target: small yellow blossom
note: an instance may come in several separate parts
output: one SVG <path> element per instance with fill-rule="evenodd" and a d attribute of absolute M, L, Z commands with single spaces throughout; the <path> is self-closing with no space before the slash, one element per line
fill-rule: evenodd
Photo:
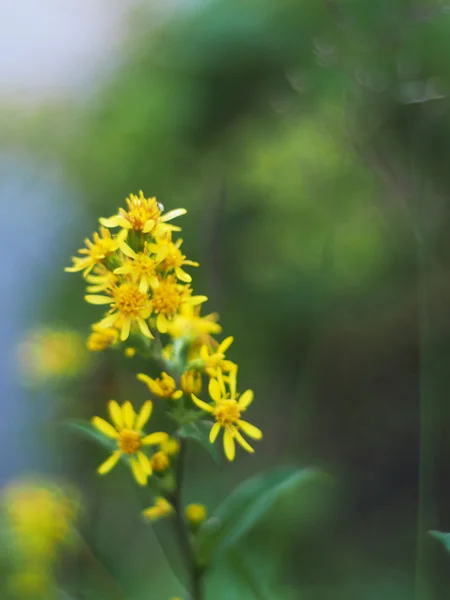
<path fill-rule="evenodd" d="M 169 516 L 174 510 L 172 506 L 165 498 L 161 497 L 156 497 L 154 505 L 144 510 L 142 514 L 148 521 L 153 521 Z"/>
<path fill-rule="evenodd" d="M 189 504 L 185 510 L 185 514 L 188 521 L 193 527 L 197 527 L 205 520 L 207 515 L 207 511 L 205 505 L 201 504 Z"/>
<path fill-rule="evenodd" d="M 149 256 L 148 251 L 149 246 L 146 245 L 143 252 L 136 253 L 129 245 L 123 242 L 120 247 L 121 251 L 130 259 L 121 266 L 115 269 L 114 273 L 118 275 L 130 275 L 134 284 L 138 285 L 141 292 L 146 293 L 151 288 L 153 289 L 159 287 L 159 280 L 156 274 L 156 269 L 161 259 L 156 256 Z"/>
<path fill-rule="evenodd" d="M 227 360 L 225 357 L 225 353 L 231 345 L 234 339 L 231 335 L 222 341 L 215 350 L 208 349 L 207 345 L 203 345 L 200 349 L 199 354 L 199 361 L 205 371 L 210 377 L 217 378 L 219 369 L 222 372 L 231 372 L 237 369 L 237 365 L 231 361 Z"/>
<path fill-rule="evenodd" d="M 174 271 L 177 278 L 181 281 L 189 284 L 192 280 L 192 276 L 182 269 L 184 265 L 198 267 L 199 263 L 194 261 L 188 260 L 186 256 L 181 252 L 180 248 L 183 240 L 179 238 L 174 244 L 172 241 L 163 239 L 159 241 L 161 255 L 165 257 L 164 258 L 161 264 L 161 268 L 165 271 L 169 272 Z"/>
<path fill-rule="evenodd" d="M 170 465 L 170 461 L 168 456 L 165 452 L 159 451 L 152 456 L 151 460 L 151 464 L 153 471 L 158 472 L 162 472 L 168 469 Z"/>
<path fill-rule="evenodd" d="M 262 438 L 261 430 L 241 418 L 241 413 L 245 411 L 253 400 L 253 390 L 247 390 L 239 397 L 236 391 L 236 370 L 230 374 L 227 391 L 222 374 L 219 370 L 217 379 L 211 378 L 209 384 L 209 393 L 214 405 L 207 404 L 192 394 L 192 400 L 199 408 L 212 415 L 216 421 L 210 432 L 210 443 L 214 443 L 222 427 L 224 431 L 224 449 L 226 457 L 231 461 L 235 458 L 235 440 L 247 451 L 253 453 L 253 449 L 243 437 L 240 432 L 241 431 L 252 439 L 258 440 Z"/>
<path fill-rule="evenodd" d="M 85 296 L 86 301 L 92 304 L 98 305 L 111 304 L 110 314 L 97 324 L 99 327 L 104 328 L 119 327 L 119 323 L 121 331 L 120 338 L 124 342 L 129 336 L 130 330 L 133 325 L 137 324 L 142 334 L 149 338 L 153 338 L 146 321 L 149 317 L 151 313 L 151 306 L 149 298 L 147 294 L 140 291 L 137 285 L 129 282 L 125 282 L 108 290 L 109 296 L 97 295 L 89 295 Z"/>
<path fill-rule="evenodd" d="M 153 403 L 149 401 L 144 403 L 138 416 L 129 401 L 125 402 L 121 408 L 116 401 L 111 400 L 108 405 L 109 414 L 113 425 L 99 417 L 94 417 L 91 422 L 100 432 L 109 438 L 116 440 L 117 449 L 97 470 L 99 474 L 104 475 L 112 469 L 123 455 L 127 455 L 130 459 L 130 465 L 136 481 L 141 485 L 146 485 L 147 479 L 152 473 L 151 465 L 148 457 L 141 450 L 142 446 L 158 445 L 167 439 L 167 433 L 157 432 L 147 435 L 142 430 L 152 414 Z"/>
<path fill-rule="evenodd" d="M 208 314 L 204 317 L 200 316 L 200 306 L 195 307 L 191 304 L 187 303 L 181 306 L 179 312 L 174 316 L 172 321 L 168 325 L 167 331 L 171 337 L 176 338 L 185 337 L 193 341 L 198 339 L 201 344 L 210 345 L 212 339 L 210 335 L 216 335 L 221 333 L 222 328 L 217 322 L 219 316 L 215 313 Z"/>
<path fill-rule="evenodd" d="M 174 275 L 170 275 L 165 278 L 161 279 L 158 287 L 153 289 L 151 301 L 152 312 L 156 314 L 156 328 L 162 333 L 168 332 L 169 323 L 177 313 L 185 304 L 192 305 L 197 305 L 206 301 L 208 297 L 199 295 L 193 297 L 191 288 L 187 285 L 179 284 Z"/>
<path fill-rule="evenodd" d="M 162 214 L 163 207 L 156 201 L 156 198 L 146 198 L 141 190 L 138 196 L 131 194 L 126 200 L 128 211 L 120 207 L 118 214 L 107 219 L 100 219 L 100 223 L 104 226 L 110 228 L 121 227 L 123 231 L 127 232 L 131 230 L 145 234 L 150 233 L 154 235 L 163 235 L 172 230 L 179 230 L 179 228 L 171 225 L 167 225 L 166 222 L 187 213 L 185 209 L 176 209 Z"/>
<path fill-rule="evenodd" d="M 180 445 L 177 439 L 172 437 L 168 437 L 167 439 L 160 444 L 160 449 L 170 457 L 174 456 L 178 453 Z"/>
<path fill-rule="evenodd" d="M 160 378 L 152 379 L 148 375 L 141 373 L 137 375 L 138 379 L 147 385 L 151 393 L 162 398 L 178 400 L 183 394 L 182 390 L 177 390 L 176 382 L 171 376 L 164 372 L 162 372 Z"/>
<path fill-rule="evenodd" d="M 132 347 L 127 347 L 124 351 L 124 353 L 127 358 L 131 358 L 135 356 L 136 352 L 136 349 Z"/>
<path fill-rule="evenodd" d="M 100 234 L 96 232 L 93 235 L 93 241 L 85 239 L 86 248 L 79 249 L 79 253 L 87 256 L 79 257 L 73 257 L 73 266 L 64 268 L 66 272 L 76 272 L 83 271 L 84 276 L 88 275 L 94 266 L 102 264 L 105 260 L 118 249 L 126 234 L 120 234 L 113 239 L 108 229 L 101 227 Z"/>
<path fill-rule="evenodd" d="M 193 393 L 198 395 L 201 391 L 202 387 L 202 377 L 200 372 L 193 370 L 189 370 L 182 373 L 180 381 L 183 392 L 189 395 Z"/>
<path fill-rule="evenodd" d="M 100 327 L 97 323 L 92 326 L 92 331 L 87 340 L 87 349 L 94 352 L 98 351 L 102 351 L 112 346 L 117 342 L 119 337 L 119 333 L 117 329 L 111 328 L 106 328 Z"/>

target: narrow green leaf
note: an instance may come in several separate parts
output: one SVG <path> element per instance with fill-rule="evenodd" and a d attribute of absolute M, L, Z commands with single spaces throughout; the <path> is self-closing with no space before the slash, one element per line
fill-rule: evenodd
<path fill-rule="evenodd" d="M 209 520 L 202 527 L 199 533 L 198 557 L 200 562 L 208 564 L 213 556 L 233 546 L 270 510 L 278 499 L 284 494 L 292 491 L 301 485 L 330 478 L 320 471 L 312 468 L 299 469 L 293 468 L 279 468 L 254 477 L 240 484 L 217 509 Z"/>
<path fill-rule="evenodd" d="M 105 436 L 94 427 L 90 422 L 80 419 L 73 419 L 75 420 L 66 421 L 65 424 L 68 428 L 74 432 L 87 438 L 110 451 L 116 450 L 117 446 L 115 441 Z"/>
<path fill-rule="evenodd" d="M 436 539 L 438 541 L 443 544 L 444 548 L 449 552 L 450 552 L 450 533 L 438 532 L 440 531 L 432 530 L 434 531 L 429 531 L 429 535 Z"/>
<path fill-rule="evenodd" d="M 179 429 L 178 434 L 180 437 L 194 440 L 201 444 L 209 453 L 217 464 L 220 464 L 221 460 L 219 452 L 216 445 L 209 443 L 209 436 L 212 424 L 207 421 L 197 421 L 195 422 L 186 424 Z"/>

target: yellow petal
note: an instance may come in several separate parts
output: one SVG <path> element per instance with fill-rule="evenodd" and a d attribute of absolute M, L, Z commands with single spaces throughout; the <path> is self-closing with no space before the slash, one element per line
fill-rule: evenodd
<path fill-rule="evenodd" d="M 149 286 L 149 284 L 146 276 L 142 276 L 139 286 L 139 291 L 144 294 L 147 293 Z"/>
<path fill-rule="evenodd" d="M 137 457 L 142 468 L 148 477 L 152 474 L 152 469 L 151 464 L 148 458 L 143 452 L 139 451 L 137 454 Z"/>
<path fill-rule="evenodd" d="M 175 270 L 176 275 L 179 280 L 184 282 L 189 284 L 192 280 L 192 278 L 189 274 L 179 267 L 178 266 Z"/>
<path fill-rule="evenodd" d="M 187 213 L 186 209 L 180 208 L 179 209 L 175 209 L 168 212 L 162 215 L 160 220 L 163 222 L 166 222 L 171 220 L 175 218 L 186 214 Z"/>
<path fill-rule="evenodd" d="M 210 433 L 209 438 L 210 443 L 214 443 L 219 433 L 220 429 L 221 426 L 219 422 L 216 422 L 211 429 Z"/>
<path fill-rule="evenodd" d="M 136 415 L 131 403 L 127 401 L 123 404 L 122 409 L 122 411 L 124 427 L 128 429 L 133 429 Z"/>
<path fill-rule="evenodd" d="M 103 319 L 97 324 L 99 328 L 108 328 L 114 325 L 118 318 L 118 314 L 112 314 L 110 315 L 109 315 Z"/>
<path fill-rule="evenodd" d="M 178 390 L 172 394 L 172 399 L 176 400 L 180 399 L 183 395 L 183 391 L 182 390 Z"/>
<path fill-rule="evenodd" d="M 234 438 L 232 432 L 228 429 L 226 429 L 224 435 L 224 448 L 225 454 L 227 458 L 229 461 L 233 461 L 235 456 L 235 447 Z"/>
<path fill-rule="evenodd" d="M 116 451 L 105 461 L 98 467 L 97 472 L 98 474 L 103 475 L 107 473 L 112 470 L 119 460 L 122 454 L 122 452 L 120 451 Z"/>
<path fill-rule="evenodd" d="M 131 468 L 135 479 L 139 485 L 144 486 L 146 485 L 147 481 L 147 475 L 144 470 L 141 464 L 136 459 L 132 458 L 130 461 Z"/>
<path fill-rule="evenodd" d="M 153 230 L 155 225 L 155 221 L 151 219 L 149 219 L 144 225 L 143 229 L 143 233 L 147 233 Z"/>
<path fill-rule="evenodd" d="M 131 324 L 131 319 L 126 317 L 123 321 L 121 331 L 120 340 L 125 341 L 129 336 Z"/>
<path fill-rule="evenodd" d="M 226 338 L 218 345 L 217 352 L 222 353 L 226 353 L 226 352 L 233 342 L 234 340 L 234 336 L 230 336 Z"/>
<path fill-rule="evenodd" d="M 210 396 L 215 402 L 219 402 L 221 399 L 221 390 L 220 385 L 218 381 L 212 378 L 211 378 L 209 382 L 208 389 Z"/>
<path fill-rule="evenodd" d="M 133 259 L 137 259 L 137 254 L 132 249 L 126 242 L 122 241 L 119 246 L 121 251 L 127 256 Z"/>
<path fill-rule="evenodd" d="M 139 431 L 142 430 L 145 425 L 151 416 L 153 405 L 152 401 L 148 400 L 144 404 L 141 409 L 136 421 L 135 425 L 135 429 Z"/>
<path fill-rule="evenodd" d="M 102 433 L 106 436 L 113 439 L 117 439 L 119 435 L 116 429 L 109 423 L 105 420 L 100 417 L 93 417 L 92 421 L 91 421 L 94 426 Z"/>
<path fill-rule="evenodd" d="M 147 338 L 154 339 L 154 337 L 150 331 L 150 330 L 147 323 L 144 319 L 138 319 L 137 323 L 138 321 L 139 328 L 143 335 L 147 337 Z"/>
<path fill-rule="evenodd" d="M 146 445 L 158 445 L 166 441 L 168 437 L 169 437 L 167 433 L 163 432 L 157 432 L 150 434 L 145 437 L 141 440 L 141 444 Z"/>
<path fill-rule="evenodd" d="M 194 306 L 195 305 L 197 305 L 205 302 L 209 299 L 206 296 L 202 295 L 198 295 L 194 296 L 191 296 L 186 302 Z"/>
<path fill-rule="evenodd" d="M 243 448 L 248 452 L 250 453 L 254 453 L 254 450 L 242 436 L 239 431 L 236 428 L 233 433 L 236 440 L 241 446 Z"/>
<path fill-rule="evenodd" d="M 253 439 L 258 440 L 262 438 L 263 436 L 262 431 L 253 425 L 243 420 L 238 420 L 237 423 L 238 425 L 242 430 L 245 434 Z"/>
<path fill-rule="evenodd" d="M 166 316 L 162 313 L 159 313 L 157 317 L 156 324 L 158 330 L 162 333 L 166 333 L 168 328 Z"/>
<path fill-rule="evenodd" d="M 108 410 L 112 421 L 117 429 L 119 430 L 123 428 L 123 420 L 122 413 L 121 409 L 119 405 L 115 400 L 111 400 L 108 404 Z"/>
<path fill-rule="evenodd" d="M 107 296 L 95 295 L 86 295 L 85 298 L 86 302 L 97 305 L 111 304 L 112 300 L 112 298 Z"/>
<path fill-rule="evenodd" d="M 253 391 L 249 389 L 244 392 L 239 399 L 238 405 L 241 410 L 245 410 L 252 402 L 254 397 Z"/>
<path fill-rule="evenodd" d="M 122 221 L 120 216 L 117 215 L 109 218 L 100 218 L 99 221 L 103 226 L 108 228 L 112 228 L 116 227 L 120 225 Z"/>
<path fill-rule="evenodd" d="M 194 403 L 201 409 L 207 412 L 212 413 L 213 411 L 213 407 L 196 397 L 194 394 L 191 394 L 191 397 Z"/>
<path fill-rule="evenodd" d="M 237 372 L 238 371 L 234 370 L 229 374 L 229 384 L 231 396 L 233 399 L 236 395 L 236 388 L 237 384 L 236 380 L 237 376 Z"/>

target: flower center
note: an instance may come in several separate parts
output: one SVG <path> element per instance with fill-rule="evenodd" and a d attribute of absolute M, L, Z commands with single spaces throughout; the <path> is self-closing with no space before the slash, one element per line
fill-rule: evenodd
<path fill-rule="evenodd" d="M 139 291 L 139 289 L 136 285 L 129 283 L 124 283 L 114 290 L 114 298 L 117 309 L 122 314 L 127 317 L 136 318 L 140 316 L 142 311 L 144 311 L 147 307 L 148 299 L 147 295 Z"/>
<path fill-rule="evenodd" d="M 216 407 L 214 410 L 214 415 L 217 421 L 221 423 L 224 426 L 231 425 L 235 423 L 240 417 L 240 410 L 238 404 L 235 400 L 222 400 Z"/>
<path fill-rule="evenodd" d="M 141 445 L 140 440 L 141 440 L 141 436 L 137 431 L 129 429 L 123 429 L 119 435 L 118 443 L 119 447 L 124 453 L 131 454 L 135 453 L 139 449 Z"/>
<path fill-rule="evenodd" d="M 164 395 L 170 397 L 176 390 L 176 385 L 173 379 L 169 376 L 164 376 L 161 378 L 156 379 L 157 384 L 159 385 L 164 393 Z"/>
<path fill-rule="evenodd" d="M 142 231 L 145 225 L 148 220 L 153 220 L 156 226 L 159 222 L 161 211 L 155 198 L 146 199 L 142 193 L 139 197 L 132 195 L 127 201 L 128 207 L 128 211 L 121 210 L 122 216 L 128 220 L 134 230 L 138 231 Z"/>
<path fill-rule="evenodd" d="M 170 249 L 164 260 L 162 264 L 163 268 L 169 269 L 173 269 L 182 266 L 185 259 L 186 258 L 181 252 L 174 244 L 170 244 Z"/>
<path fill-rule="evenodd" d="M 155 261 L 148 256 L 144 254 L 140 253 L 134 261 L 133 266 L 139 276 L 153 276 L 155 273 Z"/>
<path fill-rule="evenodd" d="M 159 287 L 153 290 L 152 301 L 153 308 L 156 313 L 162 313 L 167 316 L 172 316 L 176 313 L 180 306 L 184 295 L 180 291 L 180 289 L 174 277 L 168 277 L 160 281 Z"/>

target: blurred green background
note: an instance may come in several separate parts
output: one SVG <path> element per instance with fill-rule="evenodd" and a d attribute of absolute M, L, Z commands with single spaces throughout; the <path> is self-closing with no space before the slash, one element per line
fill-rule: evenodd
<path fill-rule="evenodd" d="M 161 523 L 155 533 L 138 520 L 142 503 L 128 475 L 119 469 L 100 481 L 93 472 L 104 453 L 71 436 L 58 423 L 63 419 L 96 415 L 108 399 L 144 398 L 134 374 L 146 368 L 142 362 L 107 354 L 91 360 L 88 372 L 27 393 L 11 384 L 11 355 L 34 323 L 75 328 L 85 337 L 98 313 L 83 301 L 83 281 L 62 271 L 100 217 L 112 215 L 130 192 L 157 196 L 167 210 L 181 206 L 189 211 L 182 221 L 185 253 L 202 264 L 194 276 L 195 291 L 209 296 L 208 310 L 220 312 L 224 333 L 236 337 L 229 357 L 240 364 L 240 386 L 256 390 L 252 420 L 266 432 L 256 454 L 219 468 L 198 449 L 191 449 L 186 501 L 203 501 L 212 509 L 240 480 L 274 465 L 317 465 L 335 477 L 333 488 L 286 499 L 244 541 L 256 582 L 252 592 L 241 591 L 234 566 L 222 564 L 210 578 L 209 599 L 271 598 L 317 600 L 408 599 L 413 597 L 418 499 L 419 433 L 425 417 L 429 423 L 426 452 L 431 456 L 426 495 L 430 511 L 425 527 L 450 530 L 448 377 L 450 373 L 449 193 L 450 187 L 450 8 L 439 0 L 214 0 L 162 7 L 150 2 L 131 7 L 124 32 L 110 59 L 79 92 L 24 104 L 4 95 L 1 123 L 2 208 L 5 293 L 4 388 L 4 447 L 17 449 L 16 463 L 2 466 L 4 482 L 18 472 L 40 470 L 62 475 L 81 488 L 84 506 L 81 527 L 93 550 L 131 599 L 185 597 L 177 555 Z M 426 545 L 432 598 L 448 598 L 450 579 L 444 552 L 431 541 Z M 72 581 L 87 576 L 84 560 L 69 559 L 63 570 Z M 11 329 L 5 309 L 15 311 L 17 326 Z M 27 299 L 18 310 L 11 289 Z M 111 597 L 98 581 L 97 597 Z"/>

